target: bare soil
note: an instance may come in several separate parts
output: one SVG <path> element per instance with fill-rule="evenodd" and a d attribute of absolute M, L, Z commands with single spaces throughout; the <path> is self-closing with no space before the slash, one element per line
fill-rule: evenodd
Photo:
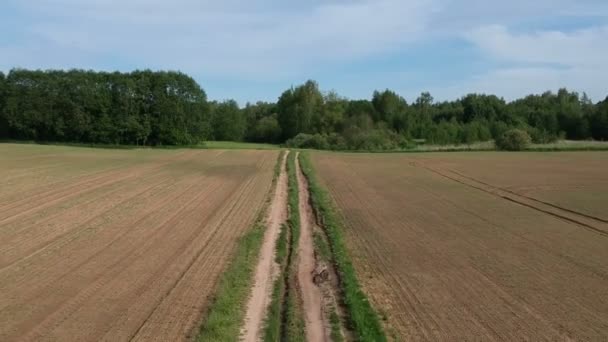
<path fill-rule="evenodd" d="M 0 341 L 54 341 L 141 340 L 176 341 L 190 338 L 211 298 L 219 276 L 233 252 L 237 240 L 251 224 L 262 204 L 271 182 L 277 151 L 138 150 L 128 151 L 0 144 Z"/>
<path fill-rule="evenodd" d="M 313 232 L 315 221 L 314 213 L 310 204 L 310 199 L 308 185 L 299 165 L 299 159 L 296 155 L 296 173 L 298 182 L 299 190 L 300 232 L 299 243 L 297 255 L 298 256 L 297 265 L 298 287 L 301 296 L 304 315 L 306 335 L 307 341 L 329 341 L 330 326 L 328 318 L 324 311 L 323 303 L 324 299 L 322 291 L 313 281 L 314 271 L 317 266 L 317 261 L 315 254 L 313 236 Z"/>
<path fill-rule="evenodd" d="M 401 155 L 314 153 L 313 158 L 319 177 L 329 190 L 345 223 L 346 236 L 357 272 L 370 299 L 385 321 L 388 333 L 396 340 L 433 341 L 445 340 L 532 341 L 542 340 L 577 341 L 581 340 L 600 341 L 608 339 L 608 239 L 605 225 L 608 153 L 466 153 Z"/>
<path fill-rule="evenodd" d="M 247 304 L 245 319 L 243 326 L 241 339 L 244 341 L 260 341 L 264 321 L 272 296 L 273 285 L 279 274 L 279 266 L 275 260 L 276 248 L 276 243 L 279 236 L 281 225 L 285 223 L 287 218 L 287 205 L 288 187 L 286 169 L 287 154 L 285 154 L 281 163 L 281 170 L 277 181 L 275 190 L 265 223 L 267 227 L 265 231 L 259 258 L 255 271 L 253 284 L 251 295 Z"/>

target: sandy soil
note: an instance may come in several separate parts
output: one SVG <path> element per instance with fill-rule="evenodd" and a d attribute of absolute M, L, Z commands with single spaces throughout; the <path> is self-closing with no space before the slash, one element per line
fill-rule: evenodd
<path fill-rule="evenodd" d="M 247 304 L 245 319 L 243 326 L 241 339 L 244 341 L 256 341 L 260 340 L 265 316 L 272 297 L 272 293 L 273 285 L 279 273 L 279 266 L 275 260 L 276 244 L 280 231 L 281 225 L 285 223 L 287 218 L 287 205 L 288 187 L 286 169 L 287 153 L 283 159 L 280 174 L 277 180 L 275 192 L 268 213 L 266 220 L 267 227 L 265 232 L 258 262 L 256 266 L 254 277 L 254 284 L 252 288 L 251 296 Z"/>
<path fill-rule="evenodd" d="M 0 341 L 67 341 L 186 340 L 194 333 L 216 285 L 217 280 L 235 246 L 236 241 L 251 224 L 262 204 L 269 188 L 277 151 L 220 151 L 192 150 L 172 151 L 144 150 L 126 151 L 76 148 L 4 145 L 0 146 L 0 297 Z"/>
<path fill-rule="evenodd" d="M 395 340 L 429 341 L 456 340 L 519 341 L 524 340 L 599 341 L 608 339 L 608 239 L 601 221 L 587 216 L 603 218 L 601 208 L 606 206 L 605 195 L 600 193 L 605 185 L 605 175 L 600 175 L 593 165 L 602 164 L 605 171 L 608 154 L 598 152 L 593 155 L 545 154 L 471 154 L 383 155 L 316 153 L 313 160 L 322 181 L 328 188 L 346 225 L 347 242 L 354 257 L 354 264 L 366 292 L 381 315 L 386 317 L 386 329 Z M 560 179 L 572 187 L 577 181 L 566 174 L 577 174 L 580 183 L 597 195 L 585 195 L 587 207 L 568 206 L 570 194 L 565 188 L 553 191 L 553 200 L 522 192 L 518 184 L 526 188 L 556 182 Z M 494 165 L 503 165 L 500 156 L 506 157 L 510 164 L 503 169 Z M 577 167 L 555 167 L 570 164 Z M 598 185 L 593 189 L 594 177 Z"/>
<path fill-rule="evenodd" d="M 322 304 L 323 300 L 323 295 L 319 287 L 315 285 L 312 278 L 316 265 L 313 237 L 314 214 L 309 202 L 309 195 L 308 186 L 304 177 L 300 169 L 299 158 L 296 157 L 296 171 L 299 188 L 300 232 L 298 251 L 298 287 L 300 292 L 304 314 L 307 341 L 327 341 L 329 336 L 327 317 L 324 317 L 324 312 Z"/>

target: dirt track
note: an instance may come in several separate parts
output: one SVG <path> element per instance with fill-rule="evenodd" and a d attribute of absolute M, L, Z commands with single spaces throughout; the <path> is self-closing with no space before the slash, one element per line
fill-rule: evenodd
<path fill-rule="evenodd" d="M 298 255 L 298 288 L 302 301 L 302 306 L 305 323 L 307 341 L 327 341 L 329 334 L 329 323 L 324 319 L 322 302 L 323 298 L 321 290 L 313 281 L 313 272 L 316 266 L 316 262 L 313 237 L 314 214 L 310 205 L 308 185 L 300 168 L 299 162 L 299 158 L 296 157 L 296 173 L 298 182 L 299 192 L 300 232 L 299 242 L 297 255 Z"/>
<path fill-rule="evenodd" d="M 375 307 L 387 317 L 386 328 L 397 340 L 532 340 L 587 340 L 600 341 L 608 339 L 608 237 L 602 230 L 606 228 L 602 220 L 607 210 L 604 190 L 608 180 L 596 167 L 601 164 L 604 171 L 608 165 L 608 154 L 599 152 L 595 154 L 490 154 L 363 155 L 318 153 L 313 156 L 319 175 L 328 188 L 346 223 L 347 238 L 358 274 Z M 550 193 L 522 191 L 550 183 L 554 186 Z M 568 192 L 573 189 L 588 189 L 586 194 Z M 580 203 L 573 201 L 571 196 L 585 199 Z M 560 181 L 567 185 L 559 190 Z"/>
<path fill-rule="evenodd" d="M 250 225 L 263 202 L 269 187 L 277 152 L 259 151 L 121 151 L 55 147 L 0 145 L 0 341 L 76 340 L 80 341 L 185 340 L 197 326 L 218 278 L 235 246 L 235 242 Z"/>
<path fill-rule="evenodd" d="M 247 304 L 245 319 L 243 326 L 241 339 L 244 341 L 256 341 L 260 340 L 264 319 L 271 300 L 273 284 L 278 275 L 279 269 L 278 265 L 275 260 L 276 243 L 279 236 L 281 225 L 285 223 L 287 218 L 287 193 L 288 189 L 286 167 L 287 155 L 285 155 L 282 161 L 280 174 L 277 180 L 275 192 L 270 206 L 266 220 L 266 229 L 263 240 L 259 258 L 254 275 L 254 281 L 251 296 Z"/>

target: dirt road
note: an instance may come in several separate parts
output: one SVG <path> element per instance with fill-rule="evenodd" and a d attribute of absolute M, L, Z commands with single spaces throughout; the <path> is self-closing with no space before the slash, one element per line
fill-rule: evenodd
<path fill-rule="evenodd" d="M 314 215 L 310 203 L 308 185 L 304 176 L 300 168 L 299 158 L 296 158 L 296 172 L 298 181 L 299 191 L 300 233 L 298 251 L 298 283 L 301 296 L 305 322 L 307 341 L 324 341 L 328 340 L 328 325 L 324 317 L 322 304 L 323 300 L 322 294 L 320 288 L 315 285 L 313 281 L 313 271 L 315 270 L 316 264 L 313 236 Z"/>
<path fill-rule="evenodd" d="M 247 306 L 241 339 L 244 341 L 252 342 L 260 340 L 265 316 L 271 300 L 273 284 L 278 275 L 279 267 L 275 260 L 276 243 L 280 232 L 281 225 L 284 224 L 287 218 L 287 194 L 288 188 L 287 181 L 286 168 L 287 152 L 283 157 L 281 164 L 281 170 L 276 185 L 275 191 L 266 220 L 267 227 L 264 236 L 258 263 L 255 270 L 253 288 Z"/>

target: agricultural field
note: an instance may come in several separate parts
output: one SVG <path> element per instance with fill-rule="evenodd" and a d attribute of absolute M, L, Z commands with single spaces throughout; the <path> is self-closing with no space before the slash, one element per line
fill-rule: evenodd
<path fill-rule="evenodd" d="M 248 230 L 264 203 L 271 186 L 273 172 L 279 151 L 235 150 L 119 150 L 29 145 L 0 144 L 0 341 L 49 340 L 67 341 L 108 340 L 174 341 L 196 335 L 199 324 L 209 305 L 219 277 L 233 254 L 239 238 Z"/>
<path fill-rule="evenodd" d="M 400 154 L 362 154 L 312 153 L 312 160 L 321 184 L 327 188 L 344 226 L 346 240 L 357 273 L 365 291 L 383 320 L 387 335 L 397 340 L 512 340 L 608 340 L 608 171 L 608 152 L 515 153 L 467 152 L 462 153 Z"/>

